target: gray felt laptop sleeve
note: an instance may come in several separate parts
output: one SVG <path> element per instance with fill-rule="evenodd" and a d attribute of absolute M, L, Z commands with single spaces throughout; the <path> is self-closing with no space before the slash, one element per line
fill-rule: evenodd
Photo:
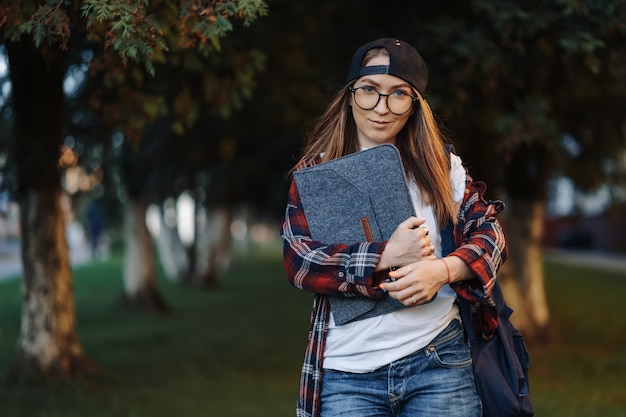
<path fill-rule="evenodd" d="M 399 153 L 393 145 L 385 144 L 295 172 L 294 176 L 309 227 L 312 239 L 327 244 L 352 244 L 368 241 L 387 241 L 398 225 L 409 217 L 415 215 Z M 337 325 L 383 314 L 405 308 L 402 304 L 388 296 L 378 300 L 357 296 L 336 297 L 332 295 L 330 302 L 334 320 Z"/>

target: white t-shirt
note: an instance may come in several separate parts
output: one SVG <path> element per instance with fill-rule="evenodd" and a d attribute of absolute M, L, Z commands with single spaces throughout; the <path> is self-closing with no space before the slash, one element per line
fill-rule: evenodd
<path fill-rule="evenodd" d="M 459 313 L 455 304 L 456 294 L 448 285 L 444 285 L 433 302 L 362 320 L 336 326 L 331 312 L 323 364 L 323 368 L 356 373 L 370 372 L 394 361 L 402 358 L 424 347 L 440 333 Z M 411 182 L 409 189 L 417 217 L 426 219 L 425 226 L 429 229 L 432 242 L 436 249 L 435 254 L 441 257 L 441 240 L 436 220 L 431 206 L 422 204 L 417 185 Z M 450 178 L 452 183 L 454 198 L 457 203 L 462 200 L 465 188 L 466 173 L 461 160 L 457 155 L 451 154 L 451 165 Z"/>

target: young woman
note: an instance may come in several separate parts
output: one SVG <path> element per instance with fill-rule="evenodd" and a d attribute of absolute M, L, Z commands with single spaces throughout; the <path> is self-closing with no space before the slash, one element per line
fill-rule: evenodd
<path fill-rule="evenodd" d="M 469 417 L 481 415 L 481 403 L 474 384 L 470 351 L 466 343 L 455 299 L 462 296 L 476 305 L 481 315 L 482 332 L 489 335 L 498 324 L 489 296 L 498 268 L 506 257 L 505 238 L 495 217 L 502 205 L 484 201 L 484 183 L 473 182 L 465 170 L 459 157 L 448 151 L 424 95 L 428 78 L 426 66 L 418 52 L 404 41 L 386 38 L 365 44 L 355 52 L 346 82 L 317 122 L 310 135 L 297 170 L 383 144 L 392 144 L 399 150 L 416 214 L 400 224 L 387 242 L 364 242 L 357 245 L 317 242 L 311 238 L 296 184 L 292 180 L 282 231 L 285 269 L 292 286 L 315 294 L 308 342 L 301 379 L 296 416 L 422 416 Z M 340 325 L 335 324 L 328 296 L 341 296 L 348 300 L 360 297 L 379 299 L 389 296 L 410 307 Z M 440 233 L 448 224 L 453 226 L 456 249 L 443 258 Z"/>

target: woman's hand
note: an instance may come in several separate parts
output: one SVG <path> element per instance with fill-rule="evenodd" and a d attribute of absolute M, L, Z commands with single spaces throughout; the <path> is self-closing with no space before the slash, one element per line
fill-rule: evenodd
<path fill-rule="evenodd" d="M 448 270 L 442 259 L 433 258 L 432 260 L 422 261 L 410 264 L 389 273 L 391 280 L 380 284 L 380 288 L 388 292 L 389 296 L 399 301 L 406 306 L 421 304 L 431 301 L 441 287 L 448 282 Z"/>
<path fill-rule="evenodd" d="M 434 252 L 434 246 L 432 246 L 427 227 L 420 227 L 424 224 L 425 220 L 414 217 L 410 217 L 398 226 L 388 241 L 385 250 L 382 252 L 381 259 L 375 270 L 384 270 L 394 267 L 398 267 L 422 260 L 435 259 Z"/>

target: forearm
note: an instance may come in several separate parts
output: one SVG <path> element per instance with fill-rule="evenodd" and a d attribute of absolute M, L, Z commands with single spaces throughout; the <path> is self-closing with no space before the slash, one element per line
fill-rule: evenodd
<path fill-rule="evenodd" d="M 361 295 L 374 298 L 382 296 L 374 275 L 374 270 L 386 245 L 384 242 L 366 242 L 349 245 L 338 244 L 326 245 L 311 239 L 302 209 L 296 204 L 288 204 L 286 213 L 281 232 L 284 243 L 284 265 L 287 276 L 292 285 L 297 288 L 312 292 L 329 295 Z"/>
<path fill-rule="evenodd" d="M 465 262 L 461 258 L 451 255 L 437 260 L 443 263 L 444 270 L 440 273 L 445 279 L 446 283 L 450 284 L 476 278 L 473 272 Z"/>
<path fill-rule="evenodd" d="M 336 295 L 347 294 L 373 296 L 377 285 L 374 278 L 374 268 L 380 256 L 376 253 L 380 250 L 375 243 L 366 243 L 342 247 L 337 245 L 319 246 L 313 241 L 300 241 L 296 242 L 285 240 L 284 245 L 284 264 L 286 273 L 289 280 L 294 287 L 308 291 L 330 295 Z M 314 245 L 314 249 L 308 245 Z"/>
<path fill-rule="evenodd" d="M 494 219 L 483 223 L 466 238 L 465 243 L 460 246 L 449 255 L 460 258 L 470 270 L 472 276 L 479 279 L 483 285 L 495 277 L 498 270 L 507 257 L 507 251 L 506 244 L 503 232 L 498 222 Z"/>

